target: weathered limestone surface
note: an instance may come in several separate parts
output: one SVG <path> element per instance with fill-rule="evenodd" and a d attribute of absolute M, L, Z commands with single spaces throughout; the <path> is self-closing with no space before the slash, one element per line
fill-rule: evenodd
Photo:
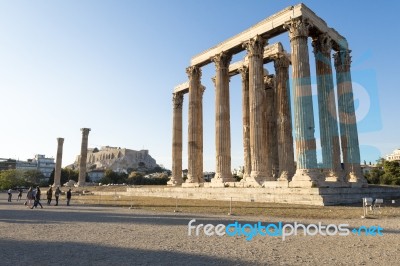
<path fill-rule="evenodd" d="M 251 163 L 251 180 L 250 181 L 252 186 L 260 186 L 266 179 L 267 175 L 263 152 L 265 143 L 264 141 L 263 118 L 264 106 L 262 101 L 264 92 L 264 83 L 263 76 L 264 72 L 263 65 L 263 51 L 265 43 L 265 40 L 259 36 L 257 36 L 247 41 L 244 45 L 248 53 L 249 67 L 249 95 L 250 117 L 250 141 Z"/>
<path fill-rule="evenodd" d="M 79 174 L 77 186 L 83 186 L 85 185 L 86 173 L 87 154 L 88 146 L 88 137 L 90 130 L 89 128 L 83 128 L 81 129 L 82 133 L 81 152 L 79 162 Z"/>
<path fill-rule="evenodd" d="M 199 161 L 201 156 L 202 150 L 202 137 L 200 134 L 202 127 L 200 124 L 202 116 L 200 116 L 201 111 L 200 108 L 202 94 L 200 81 L 201 75 L 201 69 L 195 66 L 191 66 L 193 67 L 188 67 L 186 71 L 188 75 L 189 79 L 189 114 L 188 137 L 188 173 L 186 183 L 200 183 L 202 178 L 202 171 L 200 168 Z"/>
<path fill-rule="evenodd" d="M 182 178 L 182 118 L 183 98 L 184 94 L 182 92 L 178 92 L 173 94 L 173 129 L 172 160 L 173 158 L 172 165 L 172 176 L 170 177 L 170 181 L 168 181 L 168 185 L 176 186 L 177 185 L 181 185 L 183 181 Z"/>
<path fill-rule="evenodd" d="M 60 183 L 61 177 L 62 156 L 63 152 L 63 148 L 64 138 L 57 138 L 57 153 L 55 169 L 54 176 L 54 182 L 53 187 L 57 187 L 61 185 Z"/>
<path fill-rule="evenodd" d="M 276 75 L 276 109 L 277 133 L 278 155 L 278 163 L 279 167 L 278 180 L 286 181 L 291 179 L 295 172 L 294 155 L 293 145 L 292 126 L 290 102 L 289 71 L 290 60 L 285 55 L 279 54 L 275 60 L 274 64 Z"/>
<path fill-rule="evenodd" d="M 266 170 L 267 175 L 266 178 L 267 181 L 273 181 L 277 179 L 278 170 L 279 170 L 277 139 L 276 123 L 275 102 L 275 75 L 267 75 L 264 77 L 265 95 L 264 107 L 265 113 L 264 123 L 265 127 L 264 142 L 265 142 L 264 149 L 265 149 L 264 154 L 265 158 Z"/>
<path fill-rule="evenodd" d="M 331 38 L 326 34 L 322 34 L 313 39 L 312 45 L 313 43 L 316 64 L 317 84 L 320 130 L 323 165 L 322 167 L 325 173 L 326 181 L 339 182 L 343 182 L 340 161 L 340 147 L 338 129 L 337 123 L 338 123 L 336 107 L 336 102 L 332 71 L 331 56 Z"/>
<path fill-rule="evenodd" d="M 281 11 L 237 35 L 215 46 L 192 58 L 191 65 L 187 70 L 189 81 L 176 87 L 174 93 L 189 93 L 188 180 L 182 186 L 189 187 L 210 187 L 229 186 L 277 188 L 348 187 L 350 183 L 355 187 L 366 186 L 366 181 L 361 172 L 359 147 L 350 72 L 350 58 L 347 41 L 303 4 L 299 4 Z M 202 108 L 201 67 L 213 61 L 216 67 L 215 87 L 216 133 L 216 175 L 212 182 L 204 184 L 202 178 L 203 157 Z M 229 77 L 240 73 L 242 77 L 242 88 L 244 168 L 244 176 L 242 181 L 236 184 L 231 178 L 231 154 L 229 95 Z M 315 130 L 308 45 L 308 37 L 313 37 L 313 44 L 316 63 L 319 115 L 323 160 L 323 166 L 319 169 L 317 164 Z M 291 50 L 290 59 L 280 43 L 265 47 L 266 40 L 286 31 L 289 33 Z M 339 134 L 330 54 L 332 50 L 337 51 L 334 57 L 337 74 L 340 130 Z M 291 62 L 292 66 L 294 108 L 294 128 L 292 129 L 288 70 Z M 274 61 L 276 76 L 274 82 L 269 76 L 264 80 L 263 63 Z M 232 55 L 242 51 L 247 49 L 247 54 L 243 61 L 230 64 Z M 339 136 L 341 142 L 345 170 L 341 169 Z M 293 140 L 293 130 L 295 134 L 296 157 L 294 157 Z M 173 152 L 173 160 L 181 158 Z"/>
<path fill-rule="evenodd" d="M 285 203 L 298 204 L 317 205 L 321 206 L 326 205 L 332 205 L 356 203 L 360 203 L 363 197 L 371 197 L 376 198 L 391 199 L 400 197 L 400 189 L 392 187 L 345 188 L 292 188 L 285 186 L 281 186 L 279 181 L 266 182 L 271 185 L 270 187 L 260 188 L 233 187 L 219 188 L 210 188 L 204 187 L 192 188 L 170 187 L 151 187 L 127 188 L 127 192 L 121 192 L 122 195 L 143 196 L 172 198 L 185 199 L 200 199 L 228 201 L 232 198 L 233 201 L 255 202 L 264 202 Z M 114 195 L 114 192 L 96 192 L 103 194 L 109 193 Z"/>
<path fill-rule="evenodd" d="M 243 137 L 244 159 L 244 171 L 242 181 L 244 182 L 249 181 L 250 176 L 251 172 L 251 160 L 250 137 L 250 122 L 249 91 L 249 75 L 247 66 L 242 66 L 240 69 L 242 80 L 242 113 L 243 133 Z"/>
<path fill-rule="evenodd" d="M 355 112 L 354 101 L 350 68 L 351 61 L 350 50 L 341 50 L 334 54 L 334 58 L 335 62 L 337 83 L 338 105 L 342 149 L 344 166 L 345 168 L 346 178 L 354 186 L 366 186 L 367 182 L 362 173 L 360 165 L 360 154 L 358 136 Z"/>
<path fill-rule="evenodd" d="M 213 183 L 221 183 L 234 181 L 232 177 L 231 168 L 231 145 L 230 122 L 229 84 L 229 66 L 232 56 L 222 52 L 214 57 L 213 61 L 214 61 L 216 69 L 215 86 L 215 134 L 216 156 L 216 165 L 215 176 L 212 180 Z"/>
<path fill-rule="evenodd" d="M 318 30 L 322 33 L 327 33 L 334 42 L 335 48 L 339 46 L 347 48 L 347 43 L 346 39 L 333 29 L 328 26 L 325 21 L 318 17 L 315 13 L 302 3 L 289 7 L 269 17 L 250 28 L 203 52 L 193 57 L 191 61 L 191 65 L 202 66 L 208 64 L 213 56 L 223 51 L 231 51 L 234 53 L 242 50 L 241 44 L 258 35 L 265 38 L 272 38 L 285 32 L 286 30 L 284 26 L 290 19 L 300 19 L 302 18 L 307 20 Z"/>
<path fill-rule="evenodd" d="M 292 54 L 291 55 L 293 77 L 294 105 L 294 121 L 296 141 L 296 147 L 297 169 L 295 174 L 290 184 L 292 186 L 298 186 L 302 187 L 307 186 L 317 186 L 319 177 L 317 169 L 316 148 L 316 143 L 314 135 L 315 128 L 314 123 L 311 85 L 310 70 L 307 41 L 309 30 L 309 25 L 305 20 L 299 19 L 294 19 L 286 24 L 289 34 Z"/>

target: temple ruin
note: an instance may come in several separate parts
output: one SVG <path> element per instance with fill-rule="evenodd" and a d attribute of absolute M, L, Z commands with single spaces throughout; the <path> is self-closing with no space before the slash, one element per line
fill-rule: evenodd
<path fill-rule="evenodd" d="M 172 155 L 172 174 L 169 185 L 187 187 L 272 187 L 301 188 L 324 187 L 366 187 L 367 183 L 360 169 L 360 155 L 351 76 L 351 51 L 346 39 L 302 3 L 287 8 L 269 17 L 250 28 L 227 40 L 193 57 L 190 65 L 186 70 L 189 80 L 175 88 L 173 94 L 173 132 Z M 202 96 L 205 88 L 201 83 L 202 67 L 211 63 L 215 63 L 215 106 L 216 174 L 209 184 L 202 179 L 203 167 L 203 133 Z M 240 73 L 242 80 L 242 112 L 243 128 L 244 176 L 242 182 L 234 182 L 231 172 L 231 142 L 229 90 L 229 77 Z M 308 43 L 309 39 L 312 43 L 316 67 L 319 121 L 323 166 L 318 168 L 317 164 L 315 130 Z M 188 94 L 188 176 L 184 184 L 182 178 L 182 107 L 185 94 Z M 286 52 L 280 43 L 268 45 L 268 39 L 287 32 L 290 42 L 290 51 Z M 273 62 L 275 69 L 275 75 L 265 75 L 263 64 Z M 246 50 L 247 54 L 242 61 L 231 63 L 232 56 Z M 332 65 L 335 65 L 337 94 L 335 95 Z M 290 94 L 294 97 L 294 117 L 291 117 Z M 289 70 L 292 74 L 292 87 L 289 89 Z"/>

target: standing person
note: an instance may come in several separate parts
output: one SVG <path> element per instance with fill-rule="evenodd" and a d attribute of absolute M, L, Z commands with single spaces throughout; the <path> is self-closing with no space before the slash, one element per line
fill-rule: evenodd
<path fill-rule="evenodd" d="M 18 196 L 17 201 L 20 201 L 22 197 L 22 195 L 23 191 L 20 187 Z"/>
<path fill-rule="evenodd" d="M 55 198 L 56 202 L 55 206 L 58 206 L 59 196 L 61 195 L 61 191 L 59 187 L 57 187 L 55 191 Z"/>
<path fill-rule="evenodd" d="M 33 192 L 33 188 L 31 186 L 27 192 L 27 195 L 26 200 L 24 205 L 32 206 L 31 205 L 32 201 L 34 198 Z"/>
<path fill-rule="evenodd" d="M 12 191 L 10 188 L 8 191 L 8 202 L 11 202 L 12 195 Z"/>
<path fill-rule="evenodd" d="M 70 206 L 70 202 L 72 194 L 71 189 L 69 189 L 67 193 L 67 206 Z"/>
<path fill-rule="evenodd" d="M 46 195 L 47 193 L 47 204 L 50 205 L 52 200 L 52 193 L 53 195 L 52 187 L 51 187 L 47 190 Z"/>
<path fill-rule="evenodd" d="M 32 210 L 34 206 L 36 209 L 37 205 L 38 205 L 42 206 L 40 207 L 43 208 L 42 204 L 40 203 L 41 195 L 41 191 L 38 185 L 36 188 L 36 191 L 34 204 L 31 208 Z"/>

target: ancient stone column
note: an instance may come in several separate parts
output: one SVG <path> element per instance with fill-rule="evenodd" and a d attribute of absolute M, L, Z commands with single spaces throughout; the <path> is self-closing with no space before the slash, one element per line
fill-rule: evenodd
<path fill-rule="evenodd" d="M 265 160 L 267 176 L 267 180 L 273 181 L 277 179 L 278 169 L 279 169 L 278 160 L 278 154 L 276 124 L 275 99 L 275 75 L 267 75 L 264 77 L 265 95 L 265 103 L 264 101 L 265 109 L 265 141 L 266 145 L 264 146 L 265 150 Z"/>
<path fill-rule="evenodd" d="M 214 177 L 211 181 L 214 183 L 219 183 L 223 185 L 224 182 L 233 182 L 231 170 L 231 145 L 230 122 L 230 113 L 229 90 L 229 66 L 232 56 L 223 52 L 219 53 L 213 59 L 216 68 L 215 85 L 215 133 L 216 155 L 216 172 Z"/>
<path fill-rule="evenodd" d="M 278 180 L 283 181 L 287 181 L 291 179 L 295 172 L 294 157 L 293 142 L 290 101 L 289 74 L 289 69 L 290 61 L 287 56 L 282 54 L 283 55 L 278 55 L 274 62 L 276 77 L 276 115 L 277 131 L 278 153 L 279 171 L 278 176 Z"/>
<path fill-rule="evenodd" d="M 182 92 L 173 93 L 173 128 L 172 161 L 172 175 L 168 181 L 168 185 L 173 186 L 178 186 L 182 184 L 182 125 L 182 116 L 183 98 L 184 94 Z"/>
<path fill-rule="evenodd" d="M 297 170 L 290 184 L 293 187 L 308 187 L 317 186 L 319 176 L 317 171 L 316 144 L 314 133 L 315 129 L 314 122 L 312 96 L 309 59 L 308 46 L 307 42 L 309 25 L 304 19 L 293 19 L 285 25 L 289 32 L 292 54 L 291 52 L 293 86 L 294 96 L 294 113 L 295 119 L 294 124 L 295 128 L 296 146 Z"/>
<path fill-rule="evenodd" d="M 336 70 L 338 105 L 340 128 L 340 135 L 342 147 L 343 159 L 346 177 L 352 184 L 352 186 L 367 186 L 367 182 L 362 173 L 360 165 L 360 156 L 358 135 L 355 112 L 354 101 L 350 68 L 351 61 L 350 50 L 341 50 L 334 54 L 334 58 Z"/>
<path fill-rule="evenodd" d="M 200 174 L 198 180 L 199 183 L 204 183 L 203 172 L 203 97 L 206 87 L 202 85 L 200 85 L 200 96 L 198 112 L 199 120 L 199 154 L 198 167 L 198 171 Z"/>
<path fill-rule="evenodd" d="M 60 183 L 61 177 L 62 156 L 63 152 L 63 148 L 64 138 L 57 138 L 57 144 L 58 142 L 57 151 L 56 162 L 54 176 L 54 182 L 53 187 L 57 187 L 61 185 Z"/>
<path fill-rule="evenodd" d="M 314 50 L 316 66 L 317 82 L 318 99 L 319 115 L 319 119 L 323 165 L 324 173 L 327 181 L 333 181 L 335 182 L 342 181 L 340 167 L 340 145 L 339 141 L 337 112 L 332 71 L 331 56 L 331 40 L 327 34 L 322 34 L 315 38 L 314 38 L 312 43 Z"/>
<path fill-rule="evenodd" d="M 263 118 L 264 106 L 262 101 L 264 92 L 264 85 L 263 76 L 264 72 L 263 65 L 263 56 L 264 46 L 266 42 L 262 37 L 258 35 L 243 44 L 246 49 L 249 63 L 249 95 L 250 117 L 250 141 L 251 163 L 251 182 L 250 186 L 261 186 L 265 180 L 267 176 L 265 163 L 263 154 L 265 142 L 264 141 Z"/>
<path fill-rule="evenodd" d="M 244 165 L 243 182 L 248 181 L 248 178 L 250 178 L 251 170 L 251 160 L 250 137 L 250 119 L 249 114 L 250 116 L 249 97 L 249 75 L 247 66 L 242 66 L 239 70 L 241 74 L 242 82 L 242 111 L 243 133 L 243 137 L 244 159 Z"/>
<path fill-rule="evenodd" d="M 200 82 L 201 74 L 201 69 L 196 66 L 192 66 L 185 69 L 188 75 L 189 81 L 189 99 L 188 132 L 188 173 L 186 183 L 191 184 L 196 184 L 200 183 L 202 175 L 202 169 L 200 169 L 200 165 L 199 161 L 201 158 L 202 149 L 201 145 L 202 139 L 201 131 L 202 127 L 201 123 L 202 115 L 200 115 L 201 94 L 201 86 Z"/>
<path fill-rule="evenodd" d="M 88 141 L 88 137 L 90 130 L 89 128 L 81 128 L 82 133 L 81 152 L 79 162 L 79 169 L 78 186 L 83 186 L 85 185 L 86 173 L 87 157 Z"/>

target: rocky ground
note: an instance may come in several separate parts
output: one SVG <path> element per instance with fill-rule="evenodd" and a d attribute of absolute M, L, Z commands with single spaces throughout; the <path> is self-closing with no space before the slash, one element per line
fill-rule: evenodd
<path fill-rule="evenodd" d="M 199 236 L 188 236 L 188 222 L 196 218 L 195 226 L 199 224 L 228 224 L 238 220 L 241 224 L 258 222 L 260 218 L 254 217 L 242 217 L 222 215 L 208 215 L 166 212 L 155 212 L 148 210 L 111 207 L 99 207 L 76 205 L 66 207 L 63 201 L 61 206 L 48 206 L 43 203 L 44 209 L 29 209 L 20 202 L 7 202 L 6 193 L 0 193 L 0 265 L 7 265 L 178 265 L 390 265 L 398 265 L 400 258 L 400 218 L 354 219 L 305 219 L 297 220 L 286 218 L 282 219 L 275 217 L 261 219 L 264 224 L 272 222 L 315 224 L 349 224 L 350 229 L 362 226 L 379 226 L 383 228 L 383 236 L 361 236 L 351 233 L 347 236 L 304 236 L 301 231 L 299 236 L 289 236 L 283 242 L 282 237 L 257 236 L 248 242 L 244 236 L 205 236 L 202 230 Z"/>

